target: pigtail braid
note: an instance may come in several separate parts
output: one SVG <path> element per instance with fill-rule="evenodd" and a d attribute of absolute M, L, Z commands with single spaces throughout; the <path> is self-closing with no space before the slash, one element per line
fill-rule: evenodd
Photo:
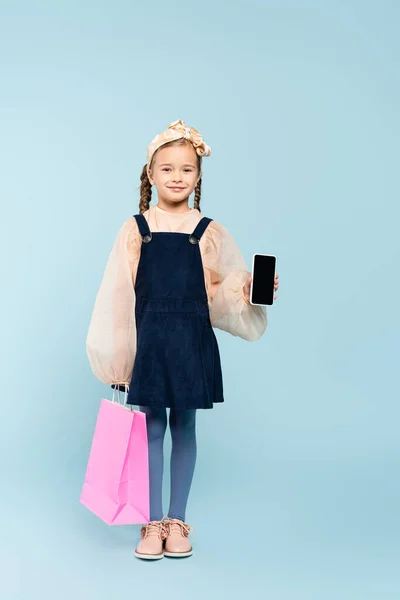
<path fill-rule="evenodd" d="M 202 181 L 201 176 L 195 188 L 194 204 L 194 208 L 199 210 L 201 213 L 200 205 L 201 193 L 201 189 Z"/>
<path fill-rule="evenodd" d="M 150 204 L 152 195 L 152 187 L 147 174 L 147 164 L 143 167 L 140 179 L 141 179 L 140 192 L 140 197 L 139 208 L 140 214 L 142 214 L 149 209 Z"/>

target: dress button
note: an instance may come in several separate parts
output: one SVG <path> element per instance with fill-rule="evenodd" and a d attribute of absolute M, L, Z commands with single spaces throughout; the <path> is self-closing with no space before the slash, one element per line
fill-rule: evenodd
<path fill-rule="evenodd" d="M 197 244 L 199 243 L 199 239 L 193 235 L 190 235 L 189 237 L 189 241 L 193 244 Z"/>
<path fill-rule="evenodd" d="M 143 236 L 142 241 L 145 243 L 147 243 L 151 241 L 152 239 L 152 235 L 150 234 L 145 234 L 147 235 Z"/>

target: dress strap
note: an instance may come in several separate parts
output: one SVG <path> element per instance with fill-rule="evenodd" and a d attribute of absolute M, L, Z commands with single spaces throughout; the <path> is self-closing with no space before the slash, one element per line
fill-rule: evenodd
<path fill-rule="evenodd" d="M 199 243 L 200 240 L 202 236 L 209 224 L 213 219 L 207 217 L 203 217 L 199 222 L 196 227 L 192 234 L 189 237 L 189 241 L 193 244 Z"/>
<path fill-rule="evenodd" d="M 146 219 L 143 215 L 144 214 L 137 214 L 133 216 L 136 219 L 139 230 L 142 237 L 142 242 L 146 243 L 150 242 L 152 239 L 152 235 L 150 230 Z"/>

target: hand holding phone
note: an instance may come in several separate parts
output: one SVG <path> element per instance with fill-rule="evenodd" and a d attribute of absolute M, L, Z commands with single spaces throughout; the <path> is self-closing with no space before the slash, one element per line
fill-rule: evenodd
<path fill-rule="evenodd" d="M 272 305 L 274 300 L 276 260 L 276 256 L 264 254 L 253 254 L 252 273 L 252 278 L 250 292 L 250 303 L 253 305 Z"/>

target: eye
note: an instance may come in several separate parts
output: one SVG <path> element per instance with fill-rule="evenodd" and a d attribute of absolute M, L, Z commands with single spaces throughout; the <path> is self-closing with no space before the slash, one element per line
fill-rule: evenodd
<path fill-rule="evenodd" d="M 165 171 L 170 169 L 169 168 L 164 168 L 161 170 Z"/>

